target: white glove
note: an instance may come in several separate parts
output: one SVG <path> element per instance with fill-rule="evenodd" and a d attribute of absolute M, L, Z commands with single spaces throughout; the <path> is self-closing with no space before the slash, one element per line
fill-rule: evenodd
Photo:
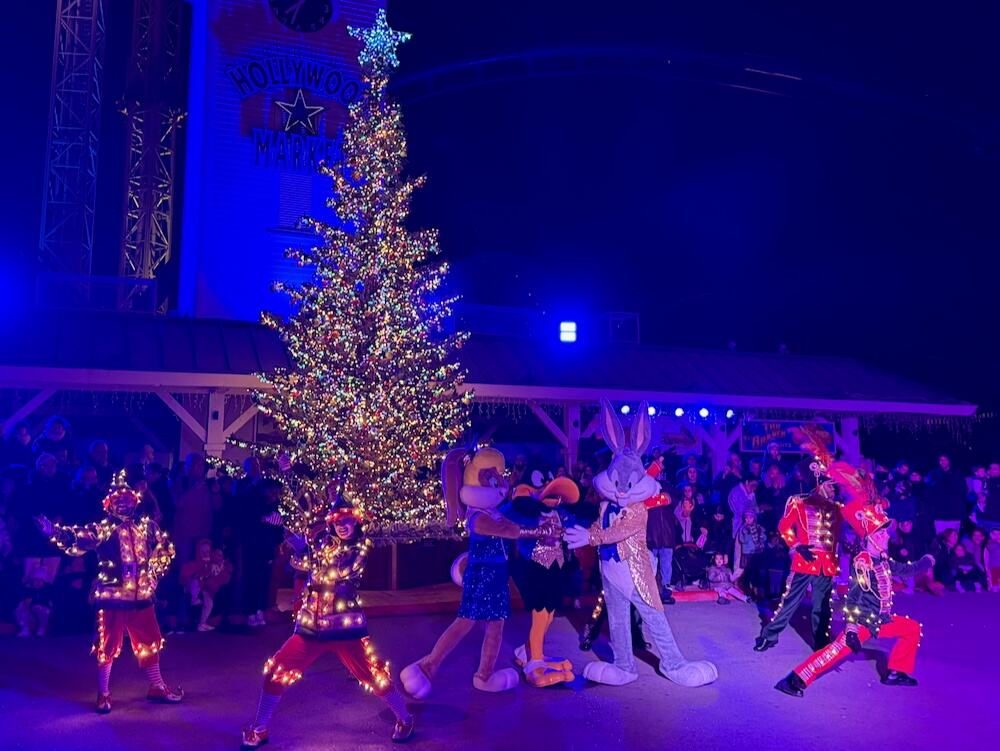
<path fill-rule="evenodd" d="M 563 537 L 564 541 L 568 543 L 568 547 L 574 550 L 591 545 L 589 532 L 586 528 L 579 526 L 573 526 L 565 529 Z"/>

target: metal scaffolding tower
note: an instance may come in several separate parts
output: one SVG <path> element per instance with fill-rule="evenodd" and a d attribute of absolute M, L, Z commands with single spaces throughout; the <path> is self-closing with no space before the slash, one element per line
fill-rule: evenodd
<path fill-rule="evenodd" d="M 67 274 L 90 274 L 92 262 L 97 175 L 97 166 L 105 40 L 104 0 L 60 0 L 56 18 L 45 187 L 40 240 L 40 260 L 46 270 Z"/>
<path fill-rule="evenodd" d="M 120 261 L 120 276 L 153 279 L 154 271 L 169 260 L 172 246 L 172 225 L 176 180 L 178 127 L 182 114 L 181 0 L 135 0 L 131 56 L 122 110 L 127 118 L 127 141 L 126 188 L 123 217 L 123 236 Z M 120 305 L 127 308 L 130 302 L 125 298 Z"/>

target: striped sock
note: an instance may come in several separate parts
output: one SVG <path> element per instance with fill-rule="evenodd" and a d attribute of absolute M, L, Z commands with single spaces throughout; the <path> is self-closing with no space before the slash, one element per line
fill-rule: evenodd
<path fill-rule="evenodd" d="M 281 696 L 268 693 L 262 690 L 260 696 L 256 715 L 252 726 L 257 729 L 266 728 L 280 700 Z"/>
<path fill-rule="evenodd" d="M 397 688 L 393 687 L 392 691 L 386 695 L 379 698 L 392 710 L 397 719 L 402 720 L 409 720 L 412 716 L 406 706 L 403 698 Z"/>
<path fill-rule="evenodd" d="M 160 686 L 164 685 L 160 670 L 159 663 L 157 663 L 146 668 L 145 668 L 148 680 L 151 686 Z"/>
<path fill-rule="evenodd" d="M 98 665 L 99 692 L 103 695 L 109 694 L 109 682 L 112 665 L 110 661 L 105 665 Z"/>

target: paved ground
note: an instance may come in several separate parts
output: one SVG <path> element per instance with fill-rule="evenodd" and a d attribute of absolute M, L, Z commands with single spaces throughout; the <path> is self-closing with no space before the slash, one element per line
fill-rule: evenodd
<path fill-rule="evenodd" d="M 688 690 L 672 684 L 641 662 L 639 681 L 620 689 L 586 684 L 582 681 L 543 691 L 522 684 L 512 692 L 491 696 L 472 690 L 470 676 L 478 661 L 479 634 L 470 637 L 447 662 L 428 701 L 411 703 L 419 724 L 411 749 L 689 749 L 693 751 L 771 748 L 969 751 L 994 747 L 1000 653 L 1000 594 L 964 594 L 937 599 L 926 595 L 899 596 L 897 611 L 922 620 L 925 634 L 916 673 L 922 684 L 915 689 L 882 687 L 875 670 L 883 668 L 885 643 L 878 642 L 809 689 L 804 700 L 783 696 L 771 686 L 810 652 L 799 633 L 786 630 L 778 647 L 761 656 L 750 649 L 761 618 L 752 606 L 690 603 L 667 610 L 683 648 L 690 658 L 710 658 L 717 663 L 721 677 L 713 686 Z M 91 710 L 95 689 L 94 665 L 83 636 L 40 640 L 0 639 L 0 711 L 5 720 L 0 741 L 1 749 L 135 749 L 237 749 L 239 728 L 253 715 L 263 661 L 289 634 L 289 626 L 273 625 L 252 634 L 193 634 L 171 637 L 163 661 L 165 677 L 188 691 L 180 706 L 147 705 L 143 678 L 132 657 L 119 659 L 112 681 L 114 713 L 100 717 Z M 285 697 L 274 718 L 270 750 L 389 749 L 390 717 L 376 698 L 360 690 L 334 658 L 325 656 Z M 437 615 L 373 618 L 370 626 L 377 649 L 398 669 L 426 651 L 451 618 Z M 595 656 L 577 650 L 577 629 L 565 618 L 557 618 L 552 630 L 552 653 L 571 656 L 578 669 Z M 527 627 L 527 618 L 521 612 L 507 625 L 505 653 Z M 607 653 L 607 641 L 601 641 L 597 651 Z"/>

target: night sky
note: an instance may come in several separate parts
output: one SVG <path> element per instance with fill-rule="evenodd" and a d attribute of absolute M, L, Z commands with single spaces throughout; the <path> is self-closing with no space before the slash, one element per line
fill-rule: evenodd
<path fill-rule="evenodd" d="M 996 3 L 928 4 L 901 3 L 831 4 L 645 0 L 629 3 L 586 3 L 557 0 L 457 2 L 389 0 L 389 22 L 415 36 L 401 51 L 400 83 L 441 66 L 561 48 L 645 49 L 795 74 L 831 96 L 777 96 L 723 86 L 711 80 L 687 81 L 623 73 L 587 55 L 593 74 L 496 80 L 408 103 L 403 96 L 412 169 L 430 177 L 414 204 L 413 225 L 439 227 L 445 252 L 455 263 L 454 283 L 470 302 L 539 307 L 558 315 L 586 316 L 610 310 L 639 311 L 644 343 L 720 349 L 734 339 L 739 349 L 773 351 L 783 342 L 791 352 L 849 355 L 916 378 L 981 404 L 991 404 L 1000 227 L 996 219 L 1000 198 L 1000 53 L 994 40 L 1000 13 Z M 29 269 L 38 238 L 51 63 L 53 2 L 10 3 L 4 61 L 9 94 L 1 126 L 6 150 L 0 227 L 5 273 Z M 111 271 L 117 262 L 124 152 L 122 119 L 113 111 L 129 41 L 131 0 L 110 0 L 98 235 L 97 271 Z"/>

